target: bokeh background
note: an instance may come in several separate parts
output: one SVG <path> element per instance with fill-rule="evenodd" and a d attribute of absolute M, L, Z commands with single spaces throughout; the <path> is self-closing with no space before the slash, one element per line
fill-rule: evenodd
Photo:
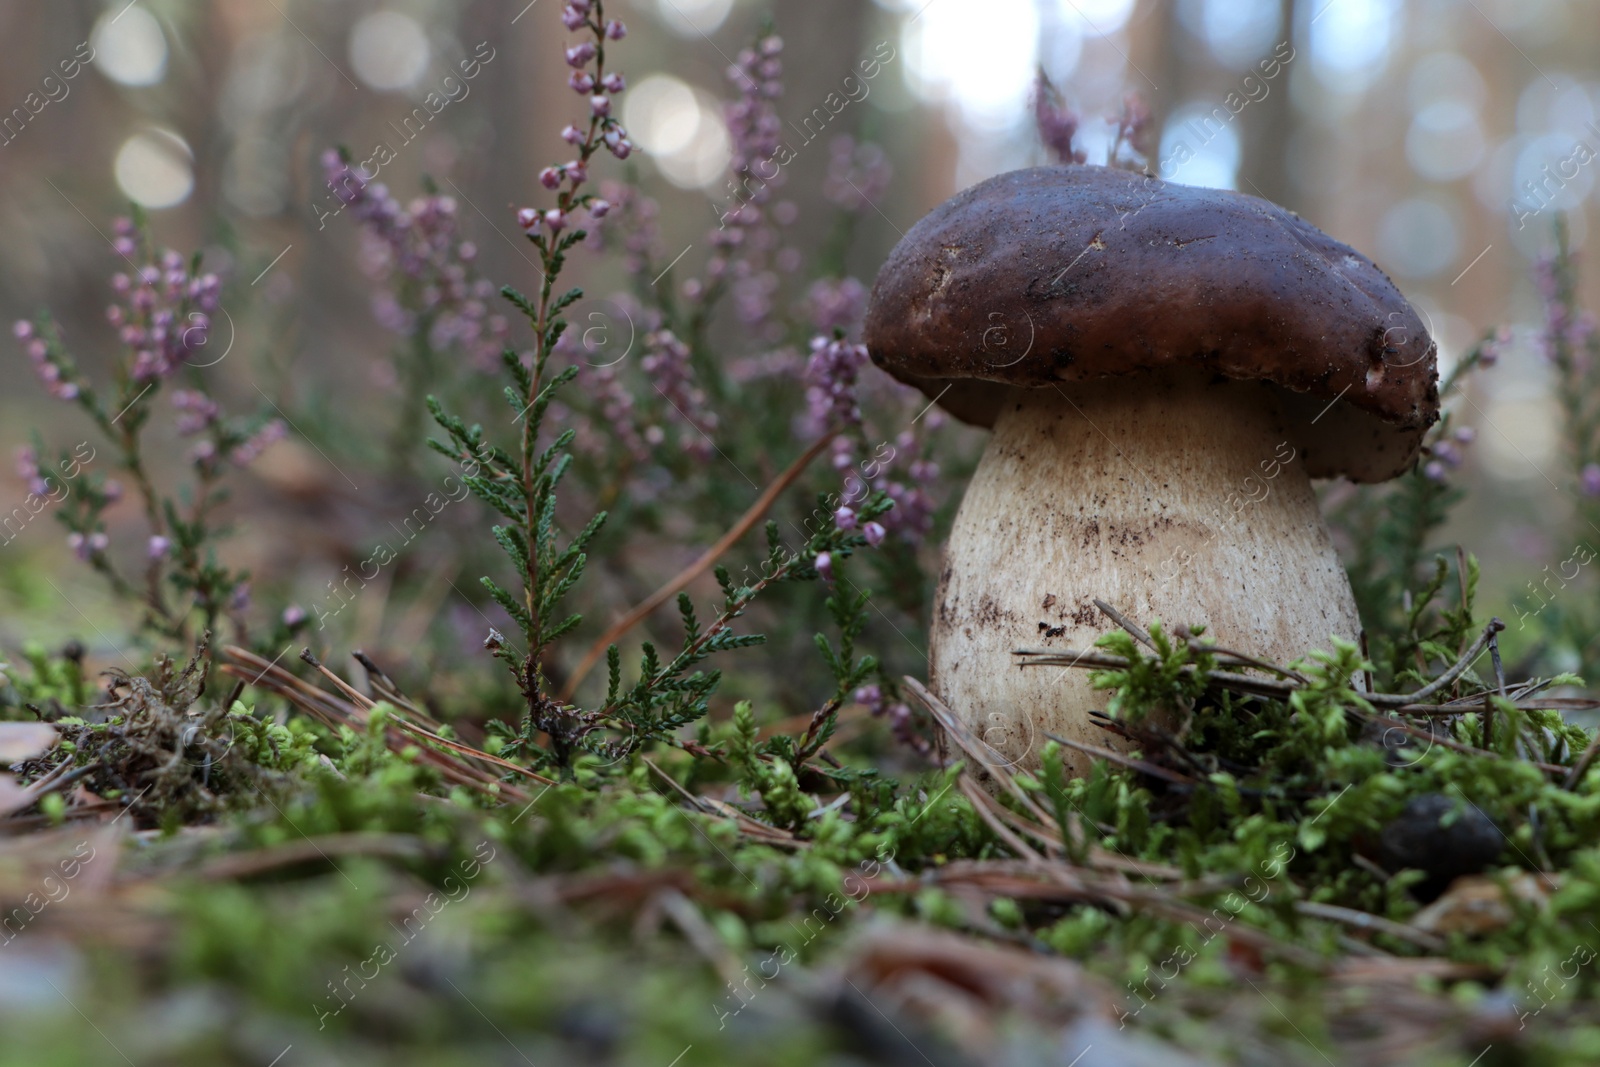
<path fill-rule="evenodd" d="M 628 20 L 624 119 L 643 152 L 628 163 L 661 202 L 662 246 L 694 248 L 725 198 L 727 66 L 770 17 L 786 39 L 784 112 L 796 126 L 870 54 L 893 56 L 829 129 L 884 144 L 896 177 L 861 218 L 849 269 L 864 279 L 902 231 L 949 193 L 997 172 L 1046 160 L 1028 109 L 1035 74 L 1042 69 L 1085 116 L 1082 137 L 1092 162 L 1102 156 L 1125 92 L 1140 92 L 1155 114 L 1155 169 L 1171 180 L 1236 189 L 1276 200 L 1374 258 L 1426 314 L 1447 365 L 1494 327 L 1510 328 L 1497 365 L 1473 383 L 1456 418 L 1479 432 L 1455 478 L 1473 491 L 1448 532 L 1484 560 L 1487 608 L 1509 617 L 1522 581 L 1572 553 L 1551 531 L 1567 527 L 1580 486 L 1560 454 L 1557 409 L 1537 336 L 1542 305 L 1529 273 L 1563 211 L 1580 254 L 1589 240 L 1600 131 L 1600 5 L 1590 0 L 878 0 L 613 0 L 607 10 Z M 561 158 L 558 132 L 573 109 L 558 51 L 564 37 L 557 0 L 55 0 L 0 6 L 0 182 L 0 321 L 51 308 L 90 371 L 116 341 L 106 319 L 110 218 L 142 204 L 161 245 L 206 249 L 207 263 L 230 276 L 229 321 L 216 332 L 215 390 L 248 406 L 265 397 L 295 415 L 297 433 L 262 460 L 243 492 L 273 503 L 237 532 L 241 562 L 291 597 L 309 597 L 339 570 L 337 525 L 370 503 L 330 454 L 381 462 L 381 435 L 365 432 L 393 397 L 392 336 L 375 326 L 351 220 L 321 219 L 323 149 L 346 144 L 359 160 L 378 139 L 401 145 L 394 127 L 466 57 L 490 55 L 464 98 L 451 102 L 381 175 L 404 198 L 430 180 L 458 197 L 485 276 L 527 287 L 534 279 L 512 212 L 535 197 L 537 169 Z M 72 566 L 59 527 L 45 523 L 6 547 L 0 563 L 0 640 L 85 632 L 101 596 L 87 581 L 65 608 L 40 582 Z M 0 445 L 9 451 L 39 426 L 54 443 L 77 440 L 75 412 L 45 400 L 10 336 L 0 340 Z M 800 152 L 784 194 L 806 208 L 821 200 L 829 153 Z M 69 81 L 59 73 L 88 44 L 95 56 Z M 49 102 L 35 114 L 23 105 L 50 74 Z M 0 495 L 23 497 L 24 483 L 0 470 Z M 608 268 L 593 261 L 578 267 L 603 287 Z M 422 627 L 449 591 L 415 613 Z M 53 601 L 51 618 L 29 607 Z"/>

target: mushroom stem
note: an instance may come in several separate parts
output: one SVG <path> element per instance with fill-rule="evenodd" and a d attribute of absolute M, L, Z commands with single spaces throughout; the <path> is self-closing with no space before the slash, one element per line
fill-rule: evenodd
<path fill-rule="evenodd" d="M 1134 618 L 1205 628 L 1220 644 L 1269 661 L 1287 664 L 1336 636 L 1354 641 L 1361 630 L 1348 580 L 1331 542 L 1274 386 L 1185 374 L 1013 390 L 953 523 L 931 636 L 931 686 L 975 731 L 1021 769 L 1036 768 L 1047 732 L 1092 745 L 1115 745 L 1116 740 L 1092 725 L 1088 712 L 1106 703 L 1084 671 L 1019 669 L 1011 652 L 1018 647 L 1089 647 L 1107 627 L 1093 600 L 1101 597 Z M 1084 775 L 1093 761 L 1081 752 L 1063 753 L 1069 772 Z"/>

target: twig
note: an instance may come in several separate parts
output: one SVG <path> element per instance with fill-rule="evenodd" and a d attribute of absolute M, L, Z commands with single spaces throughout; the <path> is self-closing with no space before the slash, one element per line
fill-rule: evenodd
<path fill-rule="evenodd" d="M 356 855 L 398 859 L 420 859 L 428 853 L 429 846 L 415 835 L 367 832 L 350 832 L 303 839 L 241 853 L 227 855 L 206 863 L 193 872 L 193 876 L 203 881 L 227 881 L 248 878 L 284 867 L 319 861 L 331 862 L 330 855 L 351 856 Z"/>
<path fill-rule="evenodd" d="M 839 699 L 831 699 L 818 708 L 812 716 L 797 752 L 797 766 L 806 762 L 827 742 L 822 736 L 822 732 L 832 715 L 836 727 L 837 713 L 841 705 Z"/>
<path fill-rule="evenodd" d="M 1505 696 L 1504 672 L 1496 636 L 1490 635 L 1489 647 L 1499 695 L 1503 700 Z M 1493 718 L 1493 705 L 1490 695 L 1486 692 L 1484 698 L 1483 725 L 1483 748 L 1492 749 Z"/>
<path fill-rule="evenodd" d="M 809 843 L 789 832 L 756 819 L 732 806 L 712 798 L 699 795 L 689 790 L 647 757 L 641 757 L 643 763 L 691 805 L 696 812 L 729 820 L 747 836 L 766 844 L 782 847 L 803 847 Z"/>
<path fill-rule="evenodd" d="M 1107 748 L 1079 742 L 1046 731 L 1046 737 L 1058 743 L 1079 751 L 1128 767 L 1175 785 L 1191 787 L 1197 784 L 1195 779 L 1145 761 L 1134 758 Z"/>
<path fill-rule="evenodd" d="M 1389 729 L 1399 729 L 1406 733 L 1461 753 L 1486 757 L 1492 759 L 1504 758 L 1499 753 L 1462 743 L 1417 727 L 1401 720 L 1375 714 L 1369 717 L 1369 721 Z M 1524 761 L 1529 765 L 1550 773 L 1562 773 L 1567 771 L 1566 767 L 1529 759 Z"/>
<path fill-rule="evenodd" d="M 961 750 L 969 756 L 995 781 L 1004 788 L 1042 825 L 1048 825 L 1055 820 L 1041 809 L 1034 799 L 1014 781 L 1009 764 L 993 747 L 975 735 L 943 701 L 933 694 L 917 679 L 906 675 L 903 680 L 908 691 L 925 706 Z"/>
<path fill-rule="evenodd" d="M 1300 900 L 1294 906 L 1297 913 L 1311 917 L 1339 923 L 1357 928 L 1386 934 L 1422 948 L 1431 953 L 1443 955 L 1449 945 L 1441 938 L 1418 929 L 1369 913 L 1341 906 Z"/>
<path fill-rule="evenodd" d="M 1420 703 L 1452 683 L 1463 674 L 1496 634 L 1505 628 L 1501 620 L 1494 618 L 1460 660 L 1437 679 L 1415 692 L 1407 694 L 1368 693 L 1360 695 L 1372 705 L 1391 709 Z M 1012 654 L 1026 658 L 1022 666 L 1077 666 L 1081 668 L 1125 669 L 1132 664 L 1124 657 L 1095 650 L 1055 649 L 1015 649 Z M 1297 683 L 1214 670 L 1205 673 L 1209 681 L 1220 686 L 1255 695 L 1284 699 L 1303 686 Z M 1191 664 L 1182 667 L 1182 672 L 1192 674 L 1196 668 Z"/>
<path fill-rule="evenodd" d="M 1203 652 L 1215 656 L 1219 663 L 1231 666 L 1248 666 L 1274 673 L 1294 680 L 1303 685 L 1308 685 L 1310 681 L 1297 671 L 1234 650 L 1212 645 L 1206 645 L 1191 637 L 1186 641 L 1190 651 L 1198 653 Z"/>
<path fill-rule="evenodd" d="M 352 687 L 336 674 L 324 666 L 307 647 L 300 654 L 301 659 L 331 681 L 342 692 L 350 699 L 357 709 L 364 713 L 376 706 L 376 702 Z M 367 717 L 363 713 L 357 721 L 365 722 Z"/>
<path fill-rule="evenodd" d="M 225 646 L 223 672 L 248 681 L 250 685 L 280 694 L 335 731 L 344 726 L 364 726 L 368 720 L 367 708 L 374 703 L 326 669 L 307 651 L 303 656 L 359 702 L 346 701 L 299 678 L 278 665 L 237 646 Z M 421 740 L 421 759 L 437 769 L 445 779 L 503 800 L 526 801 L 529 794 L 466 761 L 478 761 L 506 770 L 547 786 L 556 784 L 552 779 L 483 751 L 433 734 L 397 715 L 387 719 L 393 730 L 385 730 L 385 743 L 391 750 L 401 751 Z M 431 745 L 438 745 L 450 751 L 441 751 Z"/>
<path fill-rule="evenodd" d="M 1600 750 L 1600 731 L 1583 752 L 1577 762 L 1568 773 L 1563 785 L 1565 789 L 1573 789 L 1582 779 L 1591 766 Z"/>
<path fill-rule="evenodd" d="M 1034 865 L 1045 865 L 1045 859 L 1014 833 L 994 813 L 990 806 L 995 803 L 990 796 L 974 783 L 970 776 L 964 773 L 960 776 L 959 785 L 979 816 L 1000 839 L 1027 863 Z"/>
<path fill-rule="evenodd" d="M 579 685 L 612 644 L 656 609 L 669 600 L 707 569 L 761 519 L 777 498 L 837 435 L 830 433 L 818 439 L 775 480 L 728 531 L 696 560 L 616 622 L 592 644 L 569 677 L 559 697 L 562 702 L 570 701 Z"/>
<path fill-rule="evenodd" d="M 1491 619 L 1480 636 L 1456 664 L 1432 682 L 1404 698 L 1405 703 L 1419 703 L 1452 683 L 1469 668 L 1471 664 L 1493 639 L 1497 633 L 1505 629 L 1505 624 L 1497 617 Z"/>
<path fill-rule="evenodd" d="M 1137 624 L 1128 619 L 1104 601 L 1095 597 L 1092 602 L 1098 609 L 1115 623 L 1148 648 L 1155 651 L 1156 647 L 1149 633 Z"/>

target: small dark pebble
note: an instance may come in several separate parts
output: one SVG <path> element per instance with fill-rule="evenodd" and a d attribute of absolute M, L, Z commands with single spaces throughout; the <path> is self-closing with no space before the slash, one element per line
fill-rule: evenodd
<path fill-rule="evenodd" d="M 1506 840 L 1498 825 L 1476 806 L 1456 798 L 1434 793 L 1414 797 L 1395 820 L 1384 827 L 1379 835 L 1377 860 L 1388 870 L 1416 869 L 1429 876 L 1415 888 L 1418 896 L 1428 900 L 1442 893 L 1455 878 L 1481 872 L 1496 863 Z"/>

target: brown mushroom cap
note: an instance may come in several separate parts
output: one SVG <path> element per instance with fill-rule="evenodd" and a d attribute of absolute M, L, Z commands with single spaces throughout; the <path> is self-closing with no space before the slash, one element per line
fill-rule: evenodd
<path fill-rule="evenodd" d="M 1438 411 L 1436 347 L 1415 310 L 1373 262 L 1277 205 L 1238 193 L 1174 184 L 1131 172 L 1095 166 L 1053 166 L 1010 172 L 972 186 L 930 212 L 898 244 L 877 276 L 867 314 L 865 340 L 874 362 L 898 379 L 918 387 L 963 421 L 991 427 L 1006 391 L 1181 368 L 1207 370 L 1230 379 L 1266 381 L 1280 387 L 1286 417 L 1311 476 L 1381 482 L 1408 469 Z"/>

